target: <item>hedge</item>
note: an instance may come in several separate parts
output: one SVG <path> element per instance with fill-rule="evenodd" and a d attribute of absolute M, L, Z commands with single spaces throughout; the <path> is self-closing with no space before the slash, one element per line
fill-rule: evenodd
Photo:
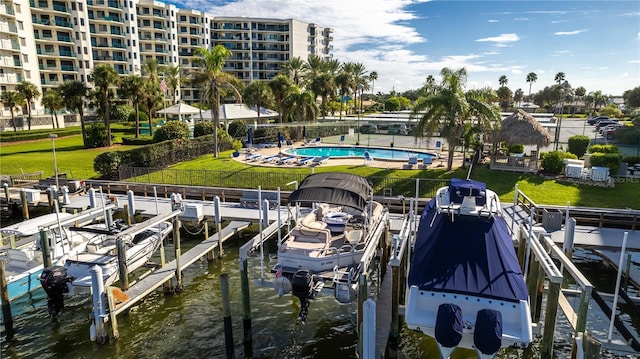
<path fill-rule="evenodd" d="M 188 140 L 181 139 L 164 141 L 125 151 L 118 151 L 103 153 L 97 156 L 94 161 L 94 170 L 99 173 L 101 179 L 119 180 L 118 168 L 122 166 L 149 167 L 165 167 L 172 164 L 196 158 L 205 154 L 212 153 L 213 145 L 213 135 L 208 135 Z M 221 151 L 228 150 L 232 148 L 230 141 L 220 141 L 219 146 Z"/>
<path fill-rule="evenodd" d="M 568 140 L 568 152 L 575 154 L 579 158 L 585 154 L 590 143 L 590 139 L 588 136 L 580 135 L 571 136 Z"/>
<path fill-rule="evenodd" d="M 593 154 L 596 153 L 619 153 L 619 149 L 616 145 L 606 144 L 597 144 L 590 147 L 589 148 L 589 152 Z"/>
<path fill-rule="evenodd" d="M 606 153 L 599 152 L 591 154 L 590 161 L 592 167 L 608 167 L 610 171 L 608 172 L 612 175 L 616 175 L 620 167 L 622 160 L 622 156 L 617 153 Z"/>
<path fill-rule="evenodd" d="M 565 158 L 570 159 L 577 159 L 577 156 L 573 153 L 557 151 L 541 153 L 542 158 L 541 165 L 544 171 L 545 172 L 551 174 L 560 174 L 564 167 L 563 161 Z"/>
<path fill-rule="evenodd" d="M 81 127 L 69 127 L 71 128 L 57 129 L 42 129 L 27 131 L 22 131 L 14 132 L 8 129 L 4 132 L 0 132 L 0 142 L 12 142 L 43 139 L 48 138 L 50 134 L 55 133 L 60 137 L 76 135 L 81 134 Z"/>

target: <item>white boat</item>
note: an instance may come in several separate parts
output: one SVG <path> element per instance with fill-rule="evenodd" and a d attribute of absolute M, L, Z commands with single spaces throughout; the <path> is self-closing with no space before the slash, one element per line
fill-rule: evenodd
<path fill-rule="evenodd" d="M 88 242 L 95 234 L 73 232 L 64 227 L 61 229 L 55 226 L 60 221 L 74 217 L 68 213 L 52 213 L 2 228 L 0 232 L 3 236 L 14 236 L 15 247 L 4 246 L 0 251 L 0 258 L 6 261 L 5 269 L 9 299 L 11 301 L 24 295 L 40 287 L 39 277 L 44 268 L 40 234 L 41 228 L 48 228 L 46 232 L 48 236 L 50 250 L 49 254 L 53 265 L 62 265 L 69 256 L 84 250 Z"/>
<path fill-rule="evenodd" d="M 301 321 L 306 317 L 308 302 L 322 287 L 328 278 L 335 289 L 336 298 L 340 301 L 347 302 L 353 298 L 351 286 L 363 269 L 361 262 L 367 254 L 374 255 L 377 242 L 372 239 L 381 235 L 386 211 L 381 204 L 372 200 L 372 185 L 366 178 L 346 173 L 320 173 L 307 176 L 289 197 L 290 204 L 307 206 L 307 214 L 298 218 L 297 224 L 282 240 L 278 247 L 278 264 L 274 270 L 277 276 L 275 286 L 281 295 L 292 289 L 294 295 L 301 300 Z"/>
<path fill-rule="evenodd" d="M 131 273 L 145 264 L 159 247 L 161 242 L 171 233 L 173 227 L 170 222 L 164 221 L 152 227 L 148 227 L 136 232 L 131 236 L 125 235 L 121 233 L 113 232 L 101 238 L 88 242 L 86 250 L 68 258 L 64 265 L 67 276 L 74 278 L 69 283 L 73 293 L 88 292 L 91 286 L 91 280 L 90 269 L 98 264 L 102 269 L 104 287 L 111 285 L 119 279 L 119 273 L 117 249 L 117 238 L 122 237 L 125 242 L 127 271 Z M 127 231 L 132 232 L 130 227 Z"/>
<path fill-rule="evenodd" d="M 497 193 L 487 189 L 484 183 L 471 180 L 452 179 L 450 186 L 439 189 L 435 197 L 427 206 L 422 215 L 416 237 L 408 279 L 408 288 L 405 321 L 408 328 L 421 332 L 436 339 L 440 348 L 442 357 L 447 358 L 456 347 L 474 349 L 481 358 L 494 356 L 500 348 L 514 346 L 526 347 L 532 342 L 532 323 L 530 314 L 528 293 L 515 251 L 509 229 L 502 215 L 500 202 Z"/>

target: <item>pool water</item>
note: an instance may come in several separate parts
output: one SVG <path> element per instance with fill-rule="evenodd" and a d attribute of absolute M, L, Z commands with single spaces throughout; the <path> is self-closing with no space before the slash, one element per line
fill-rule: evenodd
<path fill-rule="evenodd" d="M 369 154 L 373 159 L 390 160 L 407 160 L 411 157 L 425 158 L 428 157 L 435 157 L 435 155 L 429 153 L 402 149 L 384 148 L 356 147 L 346 146 L 323 146 L 319 147 L 300 147 L 287 150 L 286 153 L 293 155 L 305 157 L 319 156 L 328 156 L 332 158 L 351 158 L 355 157 L 364 158 L 365 152 L 369 152 Z"/>

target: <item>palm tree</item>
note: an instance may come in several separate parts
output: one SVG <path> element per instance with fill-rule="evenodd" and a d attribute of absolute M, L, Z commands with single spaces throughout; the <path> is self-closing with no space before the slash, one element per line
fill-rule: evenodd
<path fill-rule="evenodd" d="M 464 123 L 473 116 L 484 126 L 489 126 L 492 122 L 501 120 L 499 109 L 486 103 L 489 99 L 495 95 L 491 90 L 463 92 L 467 77 L 466 69 L 453 70 L 445 68 L 441 70 L 442 81 L 432 96 L 419 98 L 416 102 L 410 118 L 418 118 L 418 123 L 414 132 L 415 137 L 431 136 L 435 132 L 439 131 L 447 139 L 449 148 L 447 166 L 448 170 L 452 170 L 455 147 L 461 144 L 461 140 L 463 136 Z"/>
<path fill-rule="evenodd" d="M 343 70 L 335 78 L 335 85 L 338 91 L 340 98 L 340 105 L 339 118 L 342 119 L 342 112 L 345 106 L 347 94 L 351 91 L 351 75 Z"/>
<path fill-rule="evenodd" d="M 519 104 L 523 101 L 524 97 L 523 90 L 519 88 L 519 89 L 516 90 L 513 97 L 515 103 Z"/>
<path fill-rule="evenodd" d="M 96 89 L 96 94 L 98 95 L 104 118 L 104 122 L 107 133 L 107 142 L 109 148 L 112 144 L 110 124 L 110 104 L 113 94 L 109 87 L 118 85 L 120 79 L 118 74 L 112 66 L 103 64 L 95 66 L 91 73 L 92 79 Z"/>
<path fill-rule="evenodd" d="M 274 96 L 268 84 L 263 81 L 258 80 L 250 83 L 245 89 L 242 97 L 244 102 L 249 106 L 256 106 L 257 111 L 258 115 L 257 122 L 260 123 L 260 117 L 261 109 L 267 107 L 271 106 L 274 100 Z"/>
<path fill-rule="evenodd" d="M 51 89 L 44 93 L 41 101 L 43 106 L 47 108 L 51 111 L 52 115 L 52 128 L 59 128 L 59 124 L 56 111 L 64 107 L 64 101 L 58 89 Z"/>
<path fill-rule="evenodd" d="M 179 88 L 182 81 L 182 70 L 180 66 L 170 66 L 165 68 L 166 79 L 165 79 L 168 87 L 171 91 L 173 101 L 172 102 L 174 105 L 176 102 L 176 90 Z"/>
<path fill-rule="evenodd" d="M 554 80 L 559 86 L 564 80 L 565 82 L 565 76 L 564 72 L 559 72 L 555 75 Z"/>
<path fill-rule="evenodd" d="M 220 120 L 220 106 L 222 94 L 232 94 L 241 99 L 240 91 L 242 88 L 242 83 L 238 78 L 231 74 L 223 71 L 223 69 L 226 59 L 230 57 L 231 53 L 228 49 L 221 45 L 217 45 L 209 50 L 202 48 L 196 49 L 192 61 L 193 65 L 198 68 L 192 74 L 193 80 L 195 84 L 199 84 L 204 89 L 203 94 L 207 99 L 213 115 L 214 123 L 214 157 L 218 157 L 218 146 L 217 131 Z"/>
<path fill-rule="evenodd" d="M 303 78 L 304 78 L 305 68 L 305 64 L 303 60 L 299 57 L 291 58 L 283 64 L 282 72 L 292 80 L 294 84 L 300 86 Z"/>
<path fill-rule="evenodd" d="M 289 93 L 285 99 L 285 117 L 289 119 L 295 119 L 298 129 L 297 137 L 301 139 L 301 132 L 300 121 L 307 122 L 312 122 L 318 117 L 319 109 L 316 103 L 316 94 L 309 90 L 304 91 L 300 89 L 301 88 L 293 84 L 290 88 Z"/>
<path fill-rule="evenodd" d="M 130 100 L 133 105 L 135 112 L 135 138 L 139 138 L 140 129 L 139 110 L 139 104 L 144 101 L 145 97 L 144 84 L 144 80 L 141 76 L 135 75 L 130 75 L 123 79 L 121 88 L 123 96 Z M 150 134 L 152 134 L 151 127 L 150 128 Z"/>
<path fill-rule="evenodd" d="M 151 81 L 155 83 L 159 83 L 159 65 L 156 59 L 151 58 L 147 58 L 142 65 L 142 70 L 143 76 L 144 76 L 148 77 Z"/>
<path fill-rule="evenodd" d="M 503 75 L 499 77 L 499 83 L 501 87 L 505 87 L 508 82 L 507 76 L 505 75 Z"/>
<path fill-rule="evenodd" d="M 88 96 L 89 88 L 84 83 L 84 82 L 67 80 L 60 87 L 61 93 L 67 107 L 73 111 L 77 111 L 80 117 L 81 128 L 84 145 L 86 149 L 86 135 L 84 115 L 84 99 Z"/>
<path fill-rule="evenodd" d="M 148 122 L 149 128 L 152 128 L 152 121 L 154 112 L 156 107 L 164 103 L 165 97 L 158 83 L 149 80 L 145 80 L 143 85 L 145 95 L 144 98 L 144 102 L 148 112 Z"/>
<path fill-rule="evenodd" d="M 376 80 L 378 80 L 378 74 L 376 71 L 372 71 L 369 75 L 369 80 L 371 83 L 371 94 L 373 98 L 374 89 L 374 85 Z"/>
<path fill-rule="evenodd" d="M 14 114 L 14 109 L 20 109 L 24 102 L 24 97 L 19 92 L 15 91 L 5 91 L 0 98 L 5 107 L 9 107 L 10 112 L 11 116 L 11 121 L 15 132 L 17 132 L 17 128 L 15 123 Z"/>
<path fill-rule="evenodd" d="M 28 120 L 28 130 L 31 130 L 31 122 L 32 118 L 31 111 L 31 105 L 33 101 L 39 97 L 41 93 L 36 85 L 28 81 L 23 81 L 16 86 L 16 90 L 22 95 L 25 100 L 27 106 Z"/>
<path fill-rule="evenodd" d="M 531 102 L 531 88 L 533 83 L 537 81 L 537 74 L 533 72 L 530 72 L 526 77 L 526 82 L 529 83 L 529 90 L 528 101 Z"/>
<path fill-rule="evenodd" d="M 289 77 L 283 74 L 278 74 L 272 79 L 268 82 L 268 84 L 273 94 L 275 105 L 279 113 L 279 122 L 282 123 L 283 121 L 284 104 L 284 100 L 288 93 L 290 86 L 293 84 Z"/>
<path fill-rule="evenodd" d="M 583 100 L 583 99 L 586 94 L 586 88 L 582 86 L 578 86 L 580 87 L 576 88 L 574 93 L 576 97 L 575 100 L 577 101 L 574 103 L 573 114 L 571 115 L 575 115 L 575 111 L 577 110 L 577 102 Z"/>

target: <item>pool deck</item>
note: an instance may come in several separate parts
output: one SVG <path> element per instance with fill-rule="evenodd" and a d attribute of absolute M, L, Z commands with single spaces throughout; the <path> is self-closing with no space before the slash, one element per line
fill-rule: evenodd
<path fill-rule="evenodd" d="M 412 136 L 393 136 L 395 148 L 405 150 L 422 151 L 433 154 L 439 153 L 435 146 L 422 145 L 416 145 Z M 392 135 L 373 135 L 369 136 L 363 134 L 361 138 L 361 146 L 372 147 L 390 148 Z M 246 159 L 247 154 L 245 150 L 239 157 L 234 158 L 235 160 L 249 165 L 271 167 L 311 167 L 307 164 L 301 165 L 296 162 L 285 164 L 280 164 L 272 162 L 252 161 Z M 258 154 L 264 157 L 278 155 L 279 152 L 292 148 L 306 146 L 302 141 L 294 142 L 291 146 L 275 147 L 257 148 L 250 154 Z M 374 159 L 365 164 L 368 166 L 380 168 L 397 169 L 403 169 L 408 161 L 396 160 L 384 160 Z M 365 165 L 364 158 L 346 158 L 342 159 L 334 158 L 329 158 L 329 160 L 320 166 L 360 166 Z M 323 138 L 321 143 L 313 146 L 334 146 L 339 145 L 350 146 L 354 146 L 356 141 L 355 137 L 345 139 L 344 143 L 339 143 L 340 136 L 330 136 L 332 137 Z M 446 166 L 446 161 L 447 151 L 441 151 L 439 159 L 434 158 L 433 162 L 428 168 L 442 167 Z M 462 156 L 454 156 L 454 167 L 458 167 L 462 165 Z M 412 169 L 418 169 L 417 166 Z"/>

